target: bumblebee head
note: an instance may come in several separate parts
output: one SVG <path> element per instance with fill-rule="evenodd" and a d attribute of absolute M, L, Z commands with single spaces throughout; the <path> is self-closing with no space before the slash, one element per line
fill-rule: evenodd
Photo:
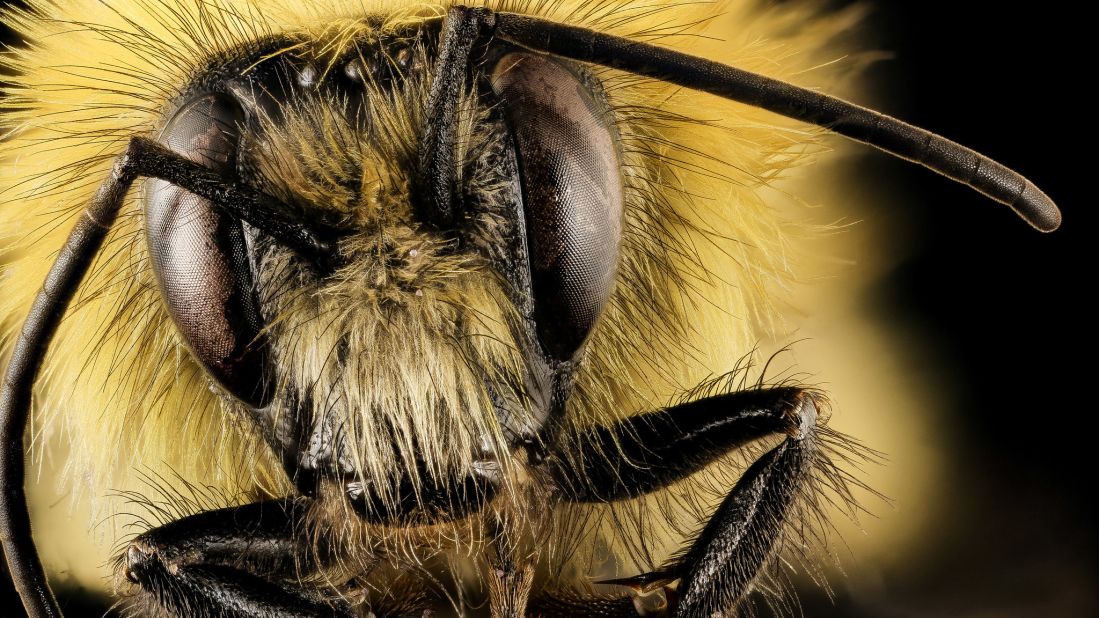
<path fill-rule="evenodd" d="M 269 207 L 330 247 L 322 258 L 285 242 L 254 217 L 235 217 L 213 200 L 163 180 L 150 180 L 145 191 L 146 234 L 157 282 L 182 338 L 230 398 L 255 417 L 299 484 L 312 485 L 318 475 L 382 484 L 417 470 L 441 477 L 524 445 L 539 443 L 564 409 L 564 387 L 614 287 L 624 209 L 622 167 L 612 114 L 596 81 L 578 66 L 503 46 L 486 53 L 474 69 L 469 87 L 442 94 L 432 89 L 444 70 L 436 23 L 392 31 L 357 28 L 353 38 L 336 52 L 313 39 L 269 41 L 236 62 L 246 68 L 198 78 L 167 115 L 158 139 L 163 146 L 235 183 L 260 190 Z"/>

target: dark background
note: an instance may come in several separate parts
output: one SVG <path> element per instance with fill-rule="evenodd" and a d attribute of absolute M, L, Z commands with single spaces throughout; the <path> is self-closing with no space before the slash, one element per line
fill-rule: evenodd
<path fill-rule="evenodd" d="M 1099 616 L 1095 534 L 1086 505 L 1093 490 L 1094 404 L 1088 389 L 1095 308 L 1081 298 L 1097 281 L 1083 246 L 1092 222 L 1095 134 L 1091 97 L 1081 96 L 1075 83 L 1093 78 L 1094 68 L 1083 65 L 1093 55 L 1091 20 L 1074 14 L 1067 3 L 1044 2 L 1017 12 L 998 2 L 923 1 L 898 3 L 878 0 L 866 28 L 872 41 L 895 56 L 871 68 L 869 77 L 882 110 L 946 135 L 1023 172 L 1060 204 L 1066 219 L 1061 231 L 1040 236 L 1001 207 L 989 204 L 966 189 L 907 164 L 876 155 L 863 159 L 863 174 L 872 190 L 897 196 L 881 205 L 885 229 L 903 229 L 913 250 L 864 301 L 887 320 L 910 324 L 933 341 L 959 389 L 945 416 L 954 421 L 943 429 L 962 449 L 949 482 L 943 520 L 922 551 L 870 587 L 836 581 L 834 601 L 811 588 L 802 598 L 808 616 Z M 99 615 L 101 610 L 73 606 L 70 616 Z M 0 616 L 16 616 L 16 607 L 1 605 Z"/>
<path fill-rule="evenodd" d="M 949 410 L 951 441 L 961 446 L 938 531 L 901 571 L 883 573 L 875 589 L 841 589 L 834 610 L 827 599 L 812 598 L 805 609 L 808 616 L 1099 616 L 1096 588 L 1096 535 L 1087 505 L 1093 491 L 1095 408 L 1086 391 L 1094 366 L 1089 360 L 1096 310 L 1080 297 L 1096 280 L 1084 243 L 1090 232 L 1094 199 L 1087 188 L 1095 174 L 1087 107 L 1079 106 L 1075 83 L 1089 78 L 1083 63 L 1088 32 L 1064 2 L 1033 3 L 1020 12 L 998 2 L 877 2 L 869 21 L 871 39 L 895 57 L 870 69 L 869 79 L 888 112 L 957 140 L 1023 172 L 1059 204 L 1065 215 L 1062 229 L 1048 236 L 1033 232 L 998 205 L 983 202 L 966 189 L 884 156 L 867 157 L 862 175 L 897 199 L 883 203 L 887 229 L 906 229 L 914 250 L 866 300 L 888 321 L 911 321 L 917 331 L 934 339 L 958 390 Z"/>
<path fill-rule="evenodd" d="M 945 417 L 952 419 L 950 440 L 961 446 L 938 532 L 902 571 L 884 573 L 876 589 L 841 590 L 835 609 L 824 599 L 805 608 L 808 616 L 1099 616 L 1095 529 L 1088 505 L 1093 491 L 1095 408 L 1086 390 L 1093 373 L 1090 350 L 1096 312 L 1081 296 L 1097 281 L 1084 245 L 1094 221 L 1090 181 L 1095 176 L 1090 109 L 1078 104 L 1075 85 L 1093 73 L 1083 67 L 1089 33 L 1064 2 L 1027 3 L 1025 10 L 1012 10 L 1007 3 L 926 1 L 877 3 L 869 21 L 871 38 L 895 57 L 872 68 L 869 77 L 888 111 L 974 148 L 1024 173 L 1059 204 L 1065 215 L 1062 229 L 1048 236 L 1033 232 L 996 204 L 983 203 L 969 191 L 902 162 L 879 156 L 866 159 L 864 175 L 898 199 L 884 204 L 889 228 L 907 227 L 914 250 L 867 300 L 888 320 L 912 321 L 918 331 L 934 338 L 959 391 Z"/>

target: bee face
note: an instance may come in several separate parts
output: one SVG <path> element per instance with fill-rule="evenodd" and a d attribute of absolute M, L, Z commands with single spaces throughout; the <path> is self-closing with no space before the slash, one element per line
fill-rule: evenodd
<path fill-rule="evenodd" d="M 419 167 L 423 135 L 436 130 L 426 117 L 437 54 L 435 28 L 389 30 L 352 21 L 339 29 L 355 34 L 344 48 L 333 52 L 316 39 L 285 39 L 239 54 L 237 72 L 218 65 L 198 76 L 167 115 L 158 138 L 169 149 L 248 186 L 260 187 L 302 220 L 320 223 L 336 240 L 338 262 L 320 268 L 202 197 L 163 180 L 150 180 L 145 190 L 146 231 L 153 268 L 168 309 L 187 345 L 221 387 L 253 417 L 301 490 L 313 496 L 316 483 L 338 478 L 347 487 L 394 487 L 412 470 L 448 477 L 536 440 L 552 415 L 553 367 L 577 357 L 612 292 L 622 231 L 624 195 L 619 145 L 610 110 L 596 80 L 577 65 L 499 46 L 474 68 L 474 87 L 458 99 L 454 124 L 460 132 L 453 161 L 461 216 L 448 228 L 426 220 L 416 202 L 424 192 Z"/>

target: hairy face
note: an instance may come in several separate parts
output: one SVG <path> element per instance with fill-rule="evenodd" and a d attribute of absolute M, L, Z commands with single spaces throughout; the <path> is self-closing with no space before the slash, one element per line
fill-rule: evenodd
<path fill-rule="evenodd" d="M 320 88 L 266 103 L 253 126 L 242 135 L 239 166 L 250 185 L 260 186 L 310 219 L 323 220 L 339 231 L 340 265 L 323 271 L 253 230 L 245 230 L 275 386 L 271 405 L 255 413 L 290 467 L 299 486 L 331 482 L 345 485 L 353 498 L 363 483 L 392 498 L 401 479 L 451 478 L 467 474 L 478 462 L 506 460 L 510 446 L 537 430 L 539 410 L 528 394 L 539 389 L 536 369 L 528 366 L 532 342 L 524 335 L 513 300 L 527 292 L 512 287 L 498 269 L 517 222 L 506 214 L 518 203 L 515 163 L 502 122 L 469 96 L 460 105 L 460 160 L 466 216 L 459 231 L 439 230 L 417 219 L 412 202 L 417 148 L 431 76 L 422 69 L 430 64 L 424 44 L 373 40 L 368 37 L 326 70 L 329 55 L 299 51 L 282 66 L 300 80 L 318 70 L 341 71 L 353 81 L 336 93 Z"/>

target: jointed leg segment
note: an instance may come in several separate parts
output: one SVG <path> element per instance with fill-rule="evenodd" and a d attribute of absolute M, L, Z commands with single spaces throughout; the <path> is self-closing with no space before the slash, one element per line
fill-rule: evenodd
<path fill-rule="evenodd" d="M 656 572 L 611 582 L 648 590 L 679 580 L 670 611 L 676 617 L 706 617 L 729 614 L 750 589 L 752 581 L 769 558 L 798 493 L 810 477 L 818 448 L 816 441 L 817 408 L 814 396 L 802 389 L 782 388 L 747 391 L 711 397 L 628 419 L 615 426 L 595 429 L 582 439 L 582 450 L 599 454 L 591 457 L 567 457 L 560 451 L 549 469 L 556 481 L 566 488 L 566 499 L 578 502 L 616 501 L 650 493 L 695 472 L 731 450 L 768 435 L 785 434 L 786 439 L 760 458 L 747 470 L 688 549 L 675 561 Z M 622 603 L 597 615 L 634 615 Z M 608 600 L 593 600 L 594 607 L 602 607 Z"/>
<path fill-rule="evenodd" d="M 305 514 L 309 500 L 288 499 L 250 504 L 206 512 L 174 521 L 145 533 L 132 542 L 125 557 L 124 576 L 155 598 L 157 604 L 181 616 L 217 616 L 228 615 L 255 618 L 286 616 L 296 617 L 351 616 L 350 607 L 340 600 L 327 601 L 301 587 L 299 568 L 306 572 L 313 568 L 309 563 L 294 564 L 295 557 L 300 556 L 303 561 L 314 561 L 313 553 L 295 551 L 295 528 Z"/>

